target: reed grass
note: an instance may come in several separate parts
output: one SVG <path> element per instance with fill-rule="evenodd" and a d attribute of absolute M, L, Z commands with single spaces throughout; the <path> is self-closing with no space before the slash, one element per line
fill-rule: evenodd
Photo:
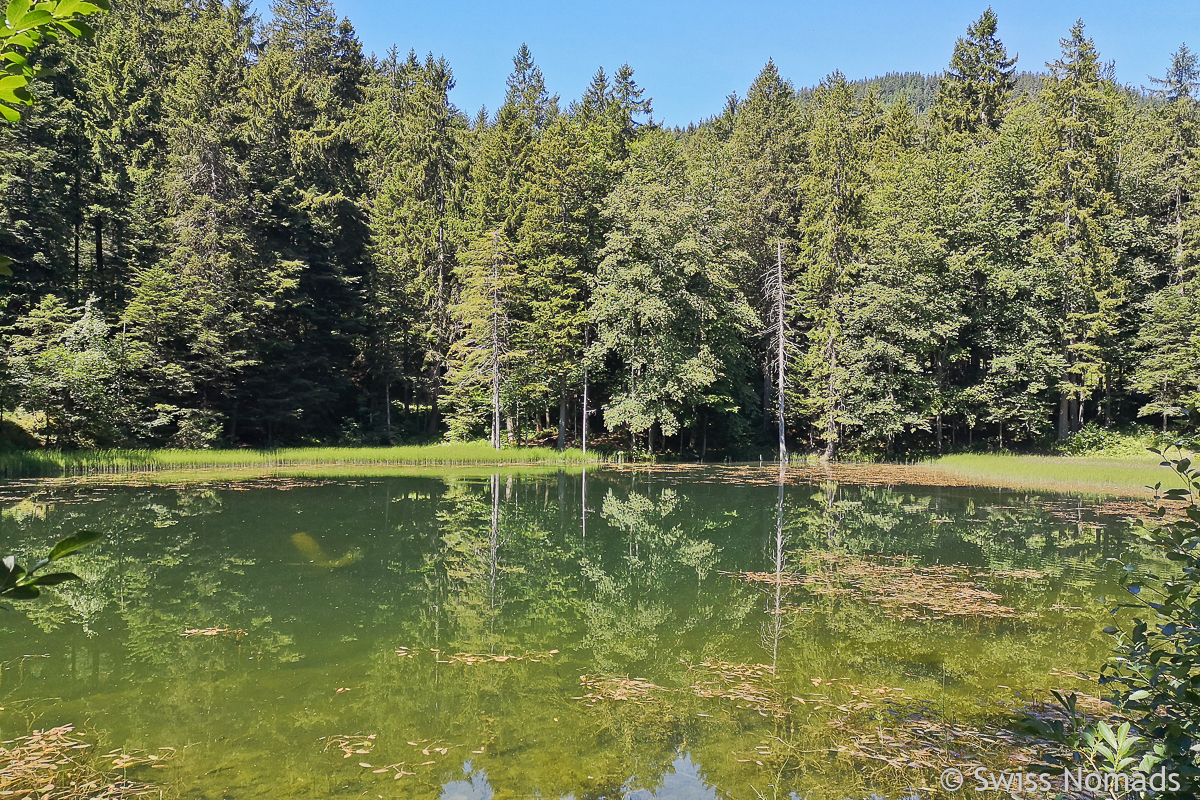
<path fill-rule="evenodd" d="M 1003 485 L 1014 489 L 1035 488 L 1066 492 L 1090 492 L 1107 495 L 1146 496 L 1155 484 L 1162 482 L 1164 489 L 1173 487 L 1171 472 L 1161 466 L 1158 456 L 1148 453 L 1113 459 L 1049 456 L 1033 456 L 998 454 L 958 454 L 941 457 L 927 464 L 932 468 L 967 480 L 977 480 L 988 485 Z"/>
<path fill-rule="evenodd" d="M 364 468 L 411 466 L 523 465 L 580 464 L 595 460 L 575 448 L 560 452 L 551 448 L 508 448 L 497 451 L 484 441 L 417 446 L 360 448 L 346 447 L 321 447 L 268 450 L 107 450 L 68 452 L 48 450 L 0 453 L 0 477 L 8 479 L 73 477 L 130 473 L 152 473 L 196 470 L 265 469 L 273 472 L 285 469 L 292 474 L 300 472 L 310 475 L 332 471 L 360 472 Z"/>

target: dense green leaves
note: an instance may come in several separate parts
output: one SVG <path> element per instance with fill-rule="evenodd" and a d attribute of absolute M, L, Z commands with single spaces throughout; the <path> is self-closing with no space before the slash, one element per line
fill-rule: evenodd
<path fill-rule="evenodd" d="M 109 0 L 9 0 L 0 29 L 0 60 L 6 62 L 4 69 L 6 73 L 0 79 L 0 116 L 11 123 L 19 121 L 21 117 L 18 107 L 32 105 L 33 97 L 27 88 L 36 72 L 30 61 L 36 48 L 45 41 L 57 41 L 60 32 L 79 38 L 90 38 L 95 32 L 84 20 L 93 15 L 109 9 Z"/>
<path fill-rule="evenodd" d="M 1200 543 L 1200 471 L 1194 467 L 1188 453 L 1177 447 L 1156 451 L 1172 474 L 1171 485 L 1161 495 L 1164 499 L 1186 503 L 1179 518 L 1166 519 L 1166 506 L 1159 506 L 1158 522 L 1145 526 L 1143 536 L 1174 568 L 1162 576 L 1128 568 L 1123 570 L 1122 579 L 1133 598 L 1120 608 L 1134 608 L 1136 616 L 1128 627 L 1114 626 L 1107 630 L 1117 641 L 1113 656 L 1102 673 L 1101 684 L 1109 690 L 1121 713 L 1147 741 L 1142 766 L 1147 772 L 1161 768 L 1178 775 L 1186 789 L 1166 792 L 1163 797 L 1192 797 L 1191 786 L 1200 772 L 1200 689 L 1197 685 L 1200 663 L 1200 561 L 1196 550 Z"/>
<path fill-rule="evenodd" d="M 632 435 L 646 434 L 653 450 L 656 432 L 672 437 L 682 426 L 694 424 L 697 411 L 709 407 L 724 411 L 736 410 L 736 385 L 745 366 L 745 335 L 758 327 L 757 317 L 735 287 L 734 274 L 745 265 L 745 256 L 731 246 L 731 235 L 711 213 L 717 206 L 709 193 L 714 189 L 690 174 L 678 144 L 665 133 L 654 132 L 636 144 L 627 174 L 605 203 L 612 227 L 597 274 L 591 316 L 598 335 L 590 356 L 598 360 L 614 355 L 622 366 L 613 395 L 604 412 L 608 427 L 624 426 Z"/>

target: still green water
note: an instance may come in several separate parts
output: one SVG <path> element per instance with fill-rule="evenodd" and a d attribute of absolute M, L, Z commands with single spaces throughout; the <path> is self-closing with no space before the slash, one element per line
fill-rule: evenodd
<path fill-rule="evenodd" d="M 1109 648 L 1102 597 L 1115 593 L 1105 557 L 1131 557 L 1128 525 L 1075 499 L 962 488 L 774 485 L 771 472 L 593 472 L 586 474 L 374 479 L 165 488 L 101 486 L 50 489 L 0 484 L 0 552 L 41 553 L 57 538 L 82 527 L 103 530 L 107 538 L 71 566 L 85 578 L 0 616 L 0 732 L 6 740 L 34 729 L 73 723 L 109 748 L 163 753 L 166 768 L 131 767 L 129 777 L 159 782 L 174 796 L 193 798 L 437 797 L 442 798 L 708 798 L 901 796 L 931 779 L 879 769 L 879 763 L 830 753 L 852 733 L 914 718 L 984 724 L 1055 688 L 1083 687 L 1069 674 L 1096 670 Z M 902 564 L 918 583 L 936 580 L 945 565 L 960 565 L 955 585 L 993 592 L 1004 616 L 931 610 L 925 601 L 871 594 Z M 884 564 L 885 576 L 825 591 L 804 576 L 826 576 L 855 566 Z"/>

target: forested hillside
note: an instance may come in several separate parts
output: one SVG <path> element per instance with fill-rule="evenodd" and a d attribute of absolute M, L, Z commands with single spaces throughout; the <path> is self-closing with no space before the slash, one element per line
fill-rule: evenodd
<path fill-rule="evenodd" d="M 3 286 L 0 406 L 38 421 L 48 444 L 66 447 L 122 445 L 198 447 L 492 438 L 494 442 L 577 443 L 583 431 L 614 448 L 708 454 L 777 446 L 779 405 L 790 450 L 899 456 L 983 444 L 1017 448 L 1069 437 L 1085 424 L 1193 427 L 1184 410 L 1200 401 L 1198 119 L 1200 64 L 1186 46 L 1163 56 L 1163 77 L 1146 90 L 1116 84 L 1081 22 L 1063 35 L 1061 56 L 1050 64 L 1016 64 L 1007 54 L 990 9 L 963 35 L 941 80 L 899 72 L 863 86 L 834 71 L 818 87 L 800 92 L 769 61 L 753 84 L 707 122 L 682 131 L 662 128 L 628 65 L 607 65 L 573 100 L 550 96 L 531 52 L 517 52 L 501 108 L 468 113 L 450 103 L 451 64 L 397 51 L 370 57 L 328 0 L 276 0 L 269 19 L 256 19 L 245 0 L 116 0 L 92 41 L 60 41 L 39 51 L 51 74 L 33 84 L 36 106 L 0 132 L 0 253 L 14 260 Z"/>

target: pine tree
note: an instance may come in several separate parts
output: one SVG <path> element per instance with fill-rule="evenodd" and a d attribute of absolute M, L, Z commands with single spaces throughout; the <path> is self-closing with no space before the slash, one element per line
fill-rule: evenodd
<path fill-rule="evenodd" d="M 82 91 L 82 77 L 79 65 L 82 48 L 72 43 L 43 45 L 32 62 L 51 71 L 31 81 L 30 90 L 39 100 L 25 113 L 21 123 L 0 128 L 0 251 L 16 268 L 0 278 L 10 299 L 8 314 L 20 314 L 47 292 L 55 292 L 74 301 L 82 301 L 87 259 L 84 222 L 91 201 L 90 178 L 95 172 L 85 123 L 87 97 Z"/>
<path fill-rule="evenodd" d="M 364 116 L 368 148 L 379 159 L 371 179 L 374 191 L 371 220 L 374 261 L 371 307 L 377 341 L 372 359 L 383 385 L 386 420 L 390 420 L 391 386 L 400 375 L 427 372 L 422 384 L 431 404 L 425 433 L 435 434 L 439 424 L 439 408 L 452 333 L 449 309 L 454 293 L 454 271 L 458 243 L 462 236 L 466 185 L 465 120 L 448 98 L 455 80 L 447 62 L 430 56 L 421 64 L 412 53 L 404 64 L 393 54 L 378 73 Z"/>
<path fill-rule="evenodd" d="M 136 7 L 120 4 L 102 21 L 101 34 L 82 60 L 82 92 L 86 94 L 85 123 L 90 142 L 92 175 L 85 176 L 89 189 L 89 204 L 82 223 L 86 245 L 81 245 L 84 292 L 97 295 L 104 302 L 117 304 L 126 299 L 128 280 L 137 268 L 155 262 L 161 255 L 163 204 L 153 181 L 162 166 L 161 116 L 163 92 L 176 64 L 171 48 L 178 39 L 164 34 L 177 18 L 171 0 L 151 0 Z"/>
<path fill-rule="evenodd" d="M 528 283 L 525 277 L 530 249 L 521 245 L 521 233 L 531 208 L 533 161 L 537 143 L 547 125 L 558 115 L 557 98 L 548 94 L 541 71 L 536 65 L 528 48 L 523 44 L 513 60 L 514 68 L 508 79 L 506 96 L 491 125 L 476 126 L 471 157 L 471 200 L 467 216 L 467 246 L 475 252 L 482 252 L 498 246 L 514 260 L 514 267 L 522 277 L 518 282 L 523 290 L 513 300 L 513 317 L 526 324 L 530 319 Z M 508 390 L 514 395 L 510 407 L 535 405 L 544 409 L 548 404 L 550 389 L 529 360 L 532 355 L 530 343 L 522 338 L 508 361 Z M 530 332 L 529 325 L 523 324 L 514 335 L 524 337 Z M 493 242 L 497 230 L 505 240 L 499 246 Z"/>
<path fill-rule="evenodd" d="M 547 378 L 543 391 L 558 400 L 557 445 L 560 450 L 565 447 L 569 391 L 581 378 L 579 368 L 583 351 L 588 283 L 596 268 L 587 225 L 595 220 L 597 208 L 603 197 L 591 184 L 589 143 L 578 122 L 562 114 L 549 123 L 535 146 L 530 162 L 528 209 L 518 234 L 526 282 L 525 292 L 529 310 L 530 372 Z"/>
<path fill-rule="evenodd" d="M 1185 271 L 1200 258 L 1191 248 L 1187 248 L 1187 224 L 1196 213 L 1193 207 L 1192 185 L 1200 143 L 1200 58 L 1184 44 L 1172 55 L 1171 67 L 1163 78 L 1152 78 L 1152 83 L 1160 88 L 1153 92 L 1164 101 L 1160 113 L 1165 135 L 1161 146 L 1162 161 L 1155 165 L 1157 174 L 1165 183 L 1168 221 L 1166 225 L 1173 243 L 1174 281 L 1183 281 Z"/>
<path fill-rule="evenodd" d="M 137 270 L 122 319 L 156 354 L 143 381 L 153 389 L 160 418 L 155 431 L 156 441 L 191 446 L 214 444 L 219 438 L 237 439 L 237 431 L 226 426 L 233 416 L 238 383 L 259 358 L 253 351 L 275 294 L 290 282 L 258 252 L 248 220 L 248 188 L 242 160 L 247 150 L 245 109 L 237 97 L 251 63 L 254 26 L 248 3 L 238 0 L 226 6 L 214 4 L 192 19 L 181 19 L 175 29 L 181 62 L 175 82 L 163 94 L 162 128 L 165 139 L 161 189 L 170 202 L 165 209 L 170 237 L 160 259 Z"/>
<path fill-rule="evenodd" d="M 275 297 L 264 340 L 257 345 L 263 354 L 242 383 L 244 400 L 240 420 L 269 443 L 315 430 L 335 430 L 357 411 L 354 363 L 360 354 L 364 331 L 364 281 L 368 265 L 369 222 L 358 199 L 364 190 L 357 138 L 353 134 L 364 90 L 366 65 L 352 25 L 334 20 L 326 0 L 276 0 L 265 52 L 249 70 L 244 93 L 250 156 L 245 162 L 255 234 L 264 252 L 274 256 L 271 268 L 293 274 L 295 283 Z"/>
<path fill-rule="evenodd" d="M 786 355 L 793 345 L 787 333 L 790 326 L 792 283 L 790 262 L 796 250 L 801 209 L 801 177 L 805 148 L 799 108 L 793 87 L 781 77 L 772 60 L 767 63 L 750 88 L 745 101 L 739 102 L 729 143 L 729 170 L 725 179 L 732 190 L 730 213 L 738 217 L 739 227 L 744 233 L 743 246 L 757 267 L 738 277 L 745 295 L 754 299 L 761 316 L 771 320 L 773 341 L 763 351 L 763 391 L 762 410 L 764 431 L 768 428 L 772 413 L 771 387 L 781 384 L 780 346 Z M 776 407 L 784 406 L 784 398 L 776 391 Z M 781 302 L 784 320 L 778 320 Z"/>

